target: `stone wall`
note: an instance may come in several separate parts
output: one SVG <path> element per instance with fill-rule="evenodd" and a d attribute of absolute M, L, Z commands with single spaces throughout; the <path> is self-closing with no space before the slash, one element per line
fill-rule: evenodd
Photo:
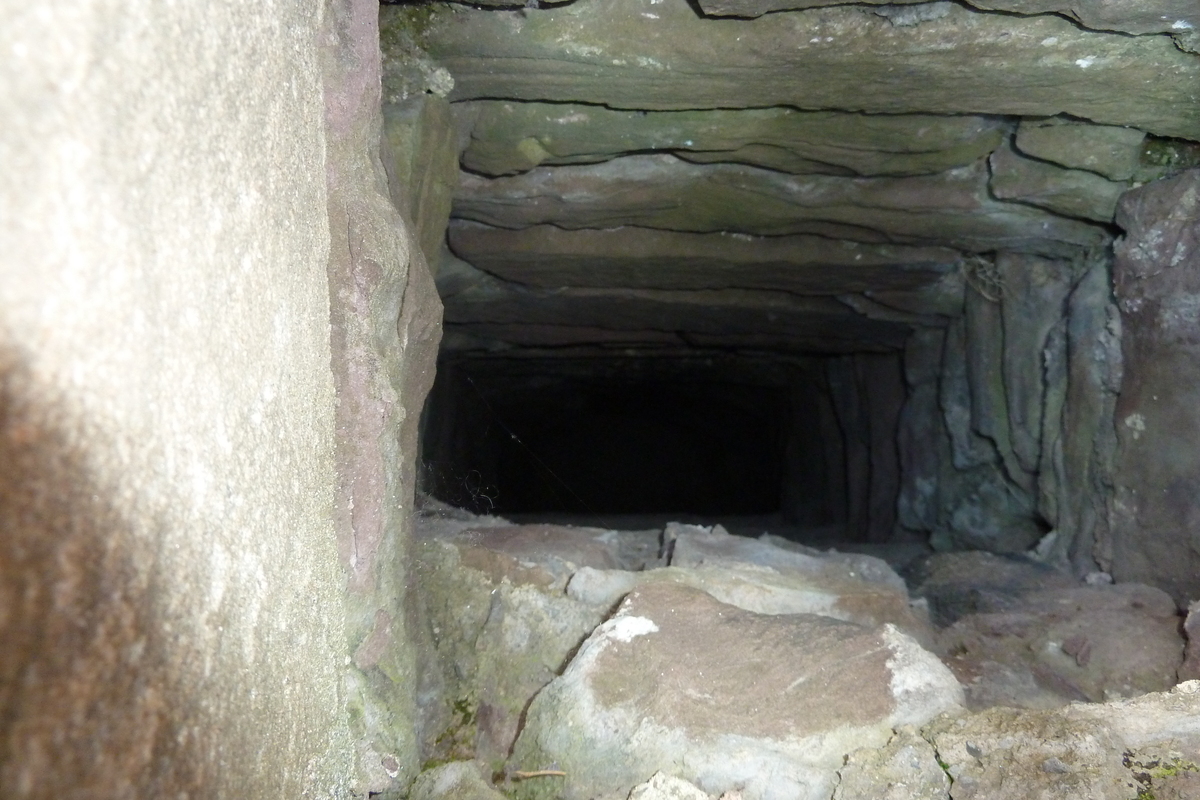
<path fill-rule="evenodd" d="M 417 670 L 410 642 L 406 596 L 418 428 L 422 403 L 431 385 L 440 332 L 440 304 L 423 255 L 408 233 L 412 229 L 389 199 L 388 179 L 380 155 L 382 132 L 378 5 L 370 0 L 332 0 L 325 51 L 328 206 L 332 242 L 329 269 L 334 377 L 337 390 L 337 537 L 341 558 L 348 571 L 347 624 L 350 652 L 346 676 L 359 791 L 380 793 L 404 789 L 415 777 L 418 764 L 415 699 Z"/>
<path fill-rule="evenodd" d="M 1114 276 L 1123 325 L 1124 375 L 1115 416 L 1119 446 L 1113 478 L 1115 492 L 1112 502 L 1113 536 L 1108 548 L 1115 578 L 1153 583 L 1170 592 L 1181 604 L 1200 598 L 1200 530 L 1195 497 L 1200 486 L 1200 452 L 1196 445 L 1198 413 L 1195 388 L 1200 380 L 1200 279 L 1196 270 L 1200 265 L 1200 170 L 1190 170 L 1170 179 L 1127 192 L 1118 208 L 1118 220 L 1127 233 L 1117 245 Z"/>
<path fill-rule="evenodd" d="M 345 797 L 406 787 L 416 768 L 411 656 L 403 622 L 403 590 L 416 422 L 437 337 L 437 305 L 427 273 L 391 203 L 379 157 L 379 62 L 375 4 L 363 2 L 177 5 L 138 0 L 118 6 L 90 1 L 34 4 L 0 1 L 0 114 L 6 122 L 0 141 L 0 535 L 0 795 L 12 798 Z"/>
<path fill-rule="evenodd" d="M 962 314 L 944 328 L 915 332 L 905 355 L 909 393 L 899 429 L 903 471 L 898 522 L 908 530 L 930 532 L 935 548 L 1020 552 L 1040 545 L 1044 558 L 1084 573 L 1105 564 L 1101 545 L 1107 539 L 1107 478 L 1115 442 L 1111 419 L 1116 389 L 1121 380 L 1120 323 L 1110 294 L 1110 255 L 1099 251 L 1068 261 L 1006 252 L 968 266 Z"/>

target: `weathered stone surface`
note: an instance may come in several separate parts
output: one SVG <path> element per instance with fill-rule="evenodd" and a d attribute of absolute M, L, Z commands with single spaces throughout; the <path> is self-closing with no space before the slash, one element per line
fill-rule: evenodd
<path fill-rule="evenodd" d="M 1038 306 L 1038 293 L 1022 289 L 1028 265 L 1042 263 L 1036 258 L 1001 253 L 996 259 L 967 258 L 964 271 L 968 287 L 964 318 L 948 325 L 942 351 L 942 372 L 939 382 L 939 399 L 949 440 L 949 459 L 938 455 L 937 523 L 931 541 L 936 549 L 989 549 L 998 552 L 1022 552 L 1035 544 L 1045 532 L 1037 501 L 1038 454 L 1041 448 L 1045 378 L 1027 366 L 1043 361 L 1044 325 L 1057 326 L 1063 310 Z M 1004 309 L 1006 292 L 1004 271 L 1016 269 L 1007 313 Z M 1022 314 L 1035 314 L 1048 318 L 1029 326 Z M 1014 335 L 1005 339 L 1005 313 Z M 922 456 L 933 464 L 935 453 Z M 928 446 L 943 447 L 935 438 Z M 1014 403 L 1022 407 L 1013 412 L 1009 405 Z M 1025 462 L 1016 452 L 1021 447 Z"/>
<path fill-rule="evenodd" d="M 135 2 L 118 6 L 86 0 L 53 7 L 0 2 L 1 83 L 0 266 L 0 720 L 0 796 L 7 798 L 349 798 L 359 777 L 346 706 L 348 642 L 344 567 L 336 542 L 335 383 L 331 370 L 328 199 L 325 176 L 347 166 L 331 148 L 322 100 L 341 86 L 323 63 L 321 49 L 341 52 L 331 19 L 353 10 L 353 3 L 203 6 Z M 415 752 L 395 752 L 396 772 L 415 761 Z"/>
<path fill-rule="evenodd" d="M 1138 169 L 1133 179 L 1140 184 L 1148 183 L 1170 177 L 1186 170 L 1200 167 L 1200 142 L 1148 136 L 1143 146 Z"/>
<path fill-rule="evenodd" d="M 383 104 L 401 104 L 424 95 L 434 95 L 443 99 L 454 87 L 454 79 L 444 68 L 433 62 L 419 43 L 426 20 L 422 8 L 409 5 L 405 7 L 392 7 L 389 13 L 380 15 L 379 37 L 381 49 L 387 53 L 380 78 Z"/>
<path fill-rule="evenodd" d="M 806 294 L 839 294 L 870 289 L 881 291 L 911 289 L 933 283 L 956 265 L 962 256 L 952 249 L 839 241 L 817 236 L 760 237 L 727 233 L 689 233 L 633 227 L 568 231 L 553 225 L 539 225 L 513 230 L 457 220 L 450 227 L 449 242 L 455 253 L 476 267 L 510 281 L 547 288 L 569 286 L 607 288 L 702 289 L 741 288 L 778 290 Z"/>
<path fill-rule="evenodd" d="M 624 570 L 601 570 L 588 567 L 583 567 L 574 574 L 566 588 L 567 593 L 571 598 L 591 605 L 613 607 L 638 585 L 645 577 L 635 572 Z"/>
<path fill-rule="evenodd" d="M 800 10 L 841 4 L 840 0 L 701 0 L 696 4 L 709 16 L 726 16 L 750 19 L 774 12 Z M 938 0 L 901 0 L 897 3 L 891 3 L 884 0 L 868 0 L 864 5 L 878 7 L 870 8 L 871 12 L 889 20 L 894 26 L 905 27 L 945 16 L 949 13 L 949 3 Z"/>
<path fill-rule="evenodd" d="M 679 778 L 669 776 L 661 772 L 656 772 L 649 781 L 634 787 L 629 794 L 629 800 L 711 800 L 710 796 L 692 784 Z"/>
<path fill-rule="evenodd" d="M 504 796 L 487 782 L 481 774 L 481 766 L 478 762 L 468 761 L 459 761 L 441 765 L 420 774 L 409 791 L 408 800 L 503 800 Z"/>
<path fill-rule="evenodd" d="M 438 253 L 437 264 L 433 271 L 436 275 L 435 284 L 440 297 L 446 302 L 458 294 L 474 289 L 476 294 L 489 292 L 493 294 L 503 293 L 508 287 L 506 283 L 458 258 L 444 245 Z"/>
<path fill-rule="evenodd" d="M 948 324 L 949 320 L 961 316 L 963 309 L 964 287 L 964 275 L 962 269 L 946 273 L 934 283 L 913 289 L 901 290 L 883 290 L 871 289 L 863 294 L 870 299 L 885 306 L 913 313 L 940 315 L 947 318 L 943 324 Z"/>
<path fill-rule="evenodd" d="M 906 591 L 905 582 L 881 559 L 857 553 L 823 552 L 802 546 L 782 547 L 767 538 L 754 539 L 730 535 L 719 525 L 711 529 L 698 526 L 673 523 L 664 533 L 673 543 L 671 565 L 685 567 L 748 564 L 769 567 L 808 576 L 827 578 L 836 582 L 861 581 L 898 591 Z"/>
<path fill-rule="evenodd" d="M 930 540 L 935 549 L 987 549 L 999 552 L 1021 552 L 1035 544 L 1045 531 L 1036 510 L 1035 475 L 1023 469 L 1014 450 L 1004 366 L 1006 355 L 1002 314 L 1003 280 L 994 260 L 973 257 L 966 264 L 967 295 L 964 318 L 948 325 L 942 351 L 942 372 L 939 382 L 939 400 L 949 441 L 949 457 L 937 453 L 938 472 L 937 521 Z M 941 449 L 944 445 L 935 439 L 928 445 Z"/>
<path fill-rule="evenodd" d="M 426 34 L 430 54 L 456 76 L 452 99 L 497 98 L 592 103 L 627 109 L 737 108 L 783 106 L 895 113 L 990 113 L 1049 117 L 1062 113 L 1107 124 L 1133 126 L 1159 135 L 1200 138 L 1200 112 L 1189 99 L 1200 74 L 1200 64 L 1166 37 L 1136 37 L 1088 32 L 1057 16 L 1017 17 L 979 13 L 952 4 L 945 16 L 913 26 L 894 26 L 890 20 L 854 6 L 769 14 L 753 21 L 715 21 L 698 17 L 687 4 L 629 0 L 510 13 L 481 10 L 448 10 L 437 14 Z"/>
<path fill-rule="evenodd" d="M 700 0 L 698 4 L 705 14 L 712 16 L 730 16 L 744 18 L 754 18 L 773 12 L 813 8 L 838 4 L 840 0 Z M 891 6 L 912 3 L 925 3 L 925 0 L 902 0 L 897 4 L 887 3 L 882 0 L 868 0 L 869 5 Z"/>
<path fill-rule="evenodd" d="M 651 343 L 699 346 L 724 342 L 727 346 L 768 347 L 784 350 L 829 352 L 900 347 L 909 326 L 867 319 L 833 298 L 804 298 L 780 293 L 748 290 L 684 291 L 597 289 L 527 290 L 516 286 L 491 286 L 463 290 L 446 301 L 445 318 L 448 326 L 465 325 L 474 333 L 513 343 L 556 345 L 568 344 L 645 341 Z"/>
<path fill-rule="evenodd" d="M 1195 498 L 1200 486 L 1200 454 L 1190 434 L 1200 423 L 1193 387 L 1200 383 L 1200 234 L 1194 221 L 1200 212 L 1200 170 L 1191 170 L 1171 179 L 1132 190 L 1122 198 L 1117 219 L 1127 236 L 1117 244 L 1114 279 L 1123 325 L 1124 376 L 1116 411 L 1119 446 L 1115 462 L 1111 572 L 1117 580 L 1141 581 L 1164 588 L 1181 604 L 1200 597 L 1200 546 Z"/>
<path fill-rule="evenodd" d="M 1048 392 L 1064 389 L 1065 373 L 1060 376 L 1058 382 L 1051 382 L 1047 348 L 1053 330 L 1063 321 L 1066 300 L 1076 277 L 1072 263 L 1014 254 L 999 254 L 996 259 L 996 266 L 1004 285 L 1000 306 L 1003 336 L 1002 375 L 1006 394 L 1011 448 L 1021 469 L 1030 474 L 1036 473 L 1040 466 L 1043 444 L 1043 419 Z"/>
<path fill-rule="evenodd" d="M 625 225 L 695 232 L 727 231 L 756 235 L 817 234 L 866 242 L 934 243 L 975 251 L 1003 249 L 1067 255 L 1077 246 L 1099 246 L 1107 237 L 1100 228 L 1017 204 L 998 202 L 987 197 L 987 170 L 982 162 L 931 176 L 900 178 L 850 178 L 816 175 L 790 175 L 743 165 L 687 163 L 669 155 L 636 155 L 593 165 L 537 168 L 516 176 L 490 179 L 465 173 L 455 196 L 455 216 L 509 229 L 549 223 L 566 228 L 610 228 Z"/>
<path fill-rule="evenodd" d="M 906 345 L 904 363 L 906 383 L 908 394 L 899 422 L 897 444 L 901 465 L 901 483 L 897 504 L 898 523 L 907 530 L 931 532 L 937 526 L 939 477 L 949 453 L 949 441 L 938 403 L 938 376 L 946 332 L 940 329 L 922 329 L 914 332 Z"/>
<path fill-rule="evenodd" d="M 565 672 L 535 698 L 509 764 L 521 770 L 555 761 L 567 774 L 553 790 L 568 799 L 621 795 L 659 769 L 667 769 L 713 795 L 737 788 L 744 798 L 829 798 L 846 754 L 861 747 L 885 745 L 895 725 L 922 724 L 941 712 L 956 709 L 962 691 L 941 663 L 889 626 L 872 630 L 819 617 L 757 615 L 720 603 L 698 590 L 658 583 L 633 592 L 618 612 L 586 641 Z M 537 796 L 537 790 L 520 785 L 517 796 Z"/>
<path fill-rule="evenodd" d="M 989 158 L 991 170 L 990 188 L 997 198 L 1017 201 L 1045 208 L 1066 216 L 1102 222 L 1112 222 L 1118 197 L 1126 188 L 1125 184 L 1111 181 L 1090 171 L 1065 169 L 1043 162 L 1024 158 L 1007 147 L 1000 147 Z"/>
<path fill-rule="evenodd" d="M 945 498 L 937 526 L 929 540 L 936 551 L 986 549 L 1000 553 L 1021 553 L 1037 543 L 1042 533 L 1042 525 L 1037 517 L 1034 498 L 1011 483 L 999 464 L 988 464 L 965 471 L 943 472 Z"/>
<path fill-rule="evenodd" d="M 855 356 L 855 366 L 861 395 L 869 421 L 870 478 L 869 483 L 869 520 L 865 540 L 880 543 L 889 541 L 895 535 L 896 521 L 896 502 L 900 481 L 900 466 L 896 440 L 899 417 L 905 400 L 905 389 L 901 359 L 898 353 L 883 354 L 859 354 Z"/>
<path fill-rule="evenodd" d="M 730 535 L 719 525 L 712 528 L 671 523 L 663 533 L 664 548 L 671 567 L 638 573 L 584 568 L 576 572 L 566 590 L 570 597 L 609 608 L 636 587 L 651 581 L 664 580 L 702 589 L 720 601 L 748 611 L 763 614 L 814 614 L 871 626 L 890 623 L 923 642 L 931 641 L 927 619 L 910 608 L 905 583 L 882 559 L 862 553 L 830 551 L 823 552 L 767 535 L 757 539 Z"/>
<path fill-rule="evenodd" d="M 1107 506 L 1112 489 L 1111 470 L 1116 441 L 1114 410 L 1121 377 L 1121 320 L 1112 296 L 1107 258 L 1096 255 L 1085 266 L 1087 270 L 1069 296 L 1067 334 L 1068 382 L 1061 415 L 1061 442 L 1044 435 L 1044 451 L 1053 461 L 1055 474 L 1061 475 L 1055 524 L 1065 556 L 1079 575 L 1091 572 L 1099 564 L 1107 568 L 1111 563 L 1111 541 L 1107 527 Z M 1042 475 L 1051 475 L 1051 469 L 1043 468 Z"/>
<path fill-rule="evenodd" d="M 1160 33 L 1186 34 L 1200 27 L 1200 11 L 1188 0 L 1152 0 L 1133 4 L 1103 0 L 968 0 L 976 8 L 1022 14 L 1060 14 L 1076 21 L 1088 28 L 1137 34 Z"/>
<path fill-rule="evenodd" d="M 997 708 L 963 718 L 938 720 L 921 731 L 934 745 L 953 782 L 952 798 L 1018 798 L 1039 797 L 1066 800 L 1083 797 L 1123 800 L 1150 797 L 1186 797 L 1191 784 L 1184 776 L 1200 771 L 1194 755 L 1200 738 L 1196 723 L 1200 682 L 1190 681 L 1165 692 L 1103 704 L 1075 704 L 1056 710 L 1036 712 Z"/>
<path fill-rule="evenodd" d="M 1200 744 L 1200 681 L 1187 681 L 1176 686 L 1168 692 L 1154 693 L 1135 698 L 1100 704 L 1075 704 L 1064 711 L 1067 716 L 1100 721 L 1127 747 L 1145 750 L 1157 745 L 1168 745 L 1170 749 L 1195 754 Z"/>
<path fill-rule="evenodd" d="M 504 761 L 519 730 L 521 716 L 530 699 L 562 669 L 567 658 L 610 610 L 582 603 L 564 594 L 566 583 L 579 566 L 611 569 L 618 566 L 615 535 L 602 530 L 545 525 L 511 526 L 486 517 L 457 521 L 423 514 L 418 523 L 415 573 L 428 641 L 436 653 L 436 663 L 426 666 L 440 673 L 440 680 L 422 700 L 426 756 L 437 759 L 475 757 L 495 769 Z"/>
<path fill-rule="evenodd" d="M 1001 142 L 1005 126 L 995 119 L 967 116 L 894 115 L 878 116 L 832 112 L 809 112 L 786 108 L 660 112 L 623 111 L 597 106 L 497 101 L 475 101 L 455 105 L 462 126 L 470 129 L 470 144 L 463 154 L 463 167 L 488 175 L 510 174 L 545 165 L 597 162 L 636 152 L 666 151 L 686 160 L 741 163 L 789 172 L 852 175 L 898 175 L 935 173 L 972 163 L 988 154 Z"/>
<path fill-rule="evenodd" d="M 1188 606 L 1186 618 L 1183 628 L 1187 641 L 1184 661 L 1179 670 L 1178 675 L 1179 680 L 1183 681 L 1200 679 L 1200 612 L 1200 603 L 1194 602 Z"/>
<path fill-rule="evenodd" d="M 966 687 L 968 707 L 982 708 L 1000 698 L 1007 705 L 1046 707 L 1046 691 L 1059 697 L 1059 705 L 1078 700 L 1095 702 L 1168 689 L 1175 683 L 1183 648 L 1173 601 L 1162 591 L 1137 584 L 1120 584 L 1115 586 L 1089 587 L 1032 592 L 1007 602 L 991 602 L 995 612 L 967 615 L 939 634 L 938 651 Z M 1031 693 L 1014 692 L 1008 697 L 989 684 L 997 667 L 1003 669 L 1009 689 L 1014 685 L 1006 676 L 1023 675 Z"/>
<path fill-rule="evenodd" d="M 1019 124 L 1015 139 L 1015 148 L 1026 155 L 1073 169 L 1093 172 L 1115 181 L 1128 181 L 1137 173 L 1145 135 L 1143 131 L 1132 128 L 1098 125 L 1051 118 L 1047 119 L 1025 119 Z"/>
<path fill-rule="evenodd" d="M 933 747 L 911 727 L 906 726 L 899 729 L 884 747 L 858 750 L 849 754 L 845 765 L 839 772 L 840 780 L 831 800 L 947 800 L 951 780 L 939 764 Z"/>
<path fill-rule="evenodd" d="M 1131 800 L 1136 794 L 1132 777 L 1122 766 L 1121 742 L 1102 721 L 1079 719 L 1060 712 L 1045 711 L 1039 712 L 997 708 L 968 717 L 936 722 L 926 730 L 953 782 L 951 797 L 955 800 L 1024 800 L 1034 797 L 1050 800 L 1074 800 L 1085 797 L 1100 800 Z"/>
<path fill-rule="evenodd" d="M 613 569 L 619 566 L 618 550 L 615 531 L 554 525 L 491 525 L 481 528 L 466 528 L 434 533 L 440 541 L 453 543 L 459 550 L 463 566 L 485 572 L 496 582 L 506 577 L 520 583 L 534 583 L 546 587 L 565 588 L 566 580 L 581 566 L 603 569 Z M 427 537 L 433 532 L 427 527 L 424 532 Z"/>
<path fill-rule="evenodd" d="M 902 415 L 900 454 L 902 460 L 901 523 L 910 530 L 930 531 L 934 549 L 988 549 L 1000 552 L 1021 552 L 1035 545 L 1058 520 L 1058 504 L 1065 487 L 1062 425 L 1069 417 L 1071 457 L 1078 468 L 1071 480 L 1085 481 L 1089 487 L 1067 502 L 1077 505 L 1062 520 L 1065 532 L 1054 540 L 1075 554 L 1091 551 L 1093 517 L 1088 519 L 1099 483 L 1092 469 L 1103 438 L 1095 432 L 1095 417 L 1086 413 L 1095 395 L 1087 393 L 1089 370 L 1097 369 L 1089 351 L 1070 363 L 1078 375 L 1073 394 L 1068 391 L 1066 302 L 1081 267 L 1072 262 L 1002 252 L 993 258 L 967 257 L 957 278 L 968 286 L 964 315 L 932 334 L 941 353 L 916 352 L 917 339 L 910 340 L 907 408 Z M 1099 275 L 1090 280 L 1077 325 L 1093 332 L 1091 341 L 1105 343 L 1110 337 L 1096 330 L 1094 308 L 1104 309 Z M 1084 348 L 1083 333 L 1073 332 L 1079 347 Z M 1089 539 L 1075 548 L 1076 535 Z"/>
<path fill-rule="evenodd" d="M 836 414 L 845 454 L 845 476 L 848 508 L 846 528 L 848 538 L 861 541 L 881 542 L 889 539 L 895 527 L 895 498 L 899 482 L 899 461 L 895 446 L 897 422 L 903 402 L 904 389 L 899 358 L 894 354 L 857 354 L 825 362 L 831 403 Z"/>
<path fill-rule="evenodd" d="M 436 266 L 438 252 L 443 241 L 451 210 L 451 199 L 458 180 L 458 157 L 448 103 L 435 95 L 422 94 L 400 103 L 388 103 L 383 106 L 383 136 L 381 152 L 393 202 L 412 227 L 416 243 L 430 267 Z"/>
<path fill-rule="evenodd" d="M 1125 763 L 1136 782 L 1140 798 L 1151 797 L 1155 800 L 1188 800 L 1196 796 L 1200 788 L 1200 767 L 1192 757 L 1193 753 L 1181 751 L 1172 741 L 1135 749 L 1126 755 Z"/>
<path fill-rule="evenodd" d="M 837 299 L 844 304 L 865 317 L 878 320 L 908 324 L 913 327 L 934 327 L 945 322 L 937 314 L 926 312 L 913 312 L 896 308 L 860 294 L 838 294 Z"/>
<path fill-rule="evenodd" d="M 913 594 L 928 599 L 933 623 L 945 627 L 966 614 L 1005 610 L 1016 604 L 1023 595 L 1040 590 L 1076 588 L 1077 582 L 1069 576 L 1022 556 L 1001 556 L 985 552 L 939 553 L 915 565 L 909 576 Z"/>
<path fill-rule="evenodd" d="M 352 0 L 331 9 L 325 19 L 325 159 L 330 256 L 328 265 L 330 362 L 334 375 L 337 476 L 334 502 L 338 549 L 347 575 L 346 634 L 352 652 L 342 686 L 358 757 L 357 793 L 402 792 L 417 774 L 419 759 L 416 691 L 419 681 L 407 600 L 419 413 L 432 383 L 440 336 L 438 298 L 424 258 L 388 195 L 387 178 L 380 159 L 381 93 L 377 8 L 367 0 Z"/>
<path fill-rule="evenodd" d="M 942 353 L 942 366 L 939 381 L 939 400 L 951 445 L 953 467 L 962 470 L 991 464 L 996 458 L 994 446 L 974 431 L 972 426 L 971 387 L 968 375 L 968 365 L 966 345 L 967 334 L 965 320 L 957 319 L 948 326 Z"/>
<path fill-rule="evenodd" d="M 1002 284 L 998 287 L 981 287 L 978 276 L 966 296 L 965 306 L 967 375 L 970 388 L 972 429 L 979 435 L 989 440 L 994 446 L 1005 476 L 1016 489 L 1027 490 L 1031 477 L 1018 463 L 1013 447 L 1007 388 L 1004 381 L 1005 343 L 1002 312 L 1003 278 L 998 263 L 996 269 Z M 1022 536 L 1003 549 L 1008 551 L 1026 549 L 1032 543 L 1026 530 Z M 993 288 L 997 289 L 997 295 L 990 294 Z"/>
<path fill-rule="evenodd" d="M 567 588 L 567 596 L 610 611 L 629 591 L 655 583 L 665 582 L 697 588 L 722 602 L 750 612 L 768 615 L 815 615 L 868 626 L 892 624 L 921 643 L 933 646 L 933 636 L 927 620 L 910 608 L 906 592 L 852 577 L 838 576 L 839 569 L 828 563 L 816 574 L 779 565 L 774 567 L 733 562 L 714 565 L 662 568 L 640 573 L 583 568 L 575 573 Z"/>

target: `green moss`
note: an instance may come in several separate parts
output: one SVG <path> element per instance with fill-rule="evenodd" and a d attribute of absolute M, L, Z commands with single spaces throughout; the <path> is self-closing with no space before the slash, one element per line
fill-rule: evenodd
<path fill-rule="evenodd" d="M 1141 153 L 1138 172 L 1134 177 L 1135 184 L 1142 184 L 1170 176 L 1184 170 L 1200 166 L 1200 143 L 1181 139 L 1147 136 Z"/>
<path fill-rule="evenodd" d="M 435 741 L 432 754 L 422 766 L 422 772 L 451 762 L 474 758 L 474 746 L 476 731 L 478 702 L 468 698 L 459 698 L 452 703 L 453 719 Z"/>
<path fill-rule="evenodd" d="M 361 697 L 357 695 L 353 695 L 347 705 L 347 711 L 349 718 L 351 729 L 355 731 L 362 731 L 365 727 L 365 709 L 363 705 Z"/>
<path fill-rule="evenodd" d="M 403 48 L 406 40 L 413 42 L 420 48 L 425 49 L 429 31 L 439 14 L 441 3 L 424 2 L 381 6 L 380 19 L 380 39 L 382 48 L 386 53 L 397 47 Z"/>
<path fill-rule="evenodd" d="M 1154 788 L 1156 784 L 1169 780 L 1186 772 L 1200 773 L 1200 765 L 1185 759 L 1177 753 L 1172 752 L 1164 755 L 1142 753 L 1136 756 L 1127 752 L 1123 760 L 1124 764 L 1131 772 L 1139 787 L 1135 800 L 1155 800 Z"/>
<path fill-rule="evenodd" d="M 1142 165 L 1166 167 L 1176 169 L 1184 169 L 1200 165 L 1200 143 L 1177 139 L 1148 136 L 1144 144 L 1141 160 Z"/>
<path fill-rule="evenodd" d="M 935 760 L 946 776 L 951 785 L 956 781 L 950 771 L 950 765 L 945 761 L 943 759 L 939 753 L 935 750 L 934 752 Z"/>

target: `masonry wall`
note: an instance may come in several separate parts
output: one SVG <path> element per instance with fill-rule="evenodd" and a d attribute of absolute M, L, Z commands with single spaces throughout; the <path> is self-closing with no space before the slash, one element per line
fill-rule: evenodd
<path fill-rule="evenodd" d="M 326 20 L 321 5 L 290 0 L 267 4 L 2 0 L 0 21 L 0 321 L 0 797 L 13 798 L 342 797 L 356 781 L 345 699 L 346 577 L 335 543 L 335 423 L 327 267 L 330 255 L 321 36 Z"/>

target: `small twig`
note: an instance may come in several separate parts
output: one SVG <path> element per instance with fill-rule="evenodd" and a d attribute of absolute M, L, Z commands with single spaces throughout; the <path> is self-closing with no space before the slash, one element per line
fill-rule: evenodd
<path fill-rule="evenodd" d="M 517 780 L 522 780 L 531 778 L 555 776 L 560 777 L 565 777 L 567 772 L 559 770 L 547 770 L 519 771 L 515 770 L 507 773 L 508 777 Z"/>

